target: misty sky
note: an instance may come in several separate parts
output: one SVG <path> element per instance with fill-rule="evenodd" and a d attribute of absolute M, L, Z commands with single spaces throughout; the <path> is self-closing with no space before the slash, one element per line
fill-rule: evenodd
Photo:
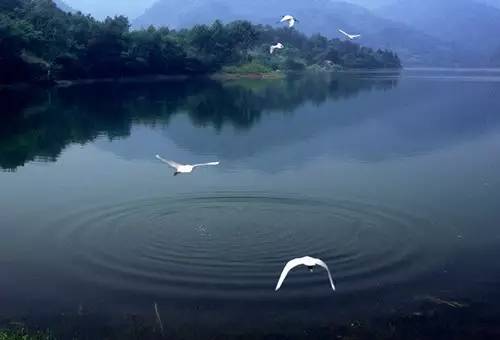
<path fill-rule="evenodd" d="M 103 18 L 107 16 L 112 16 L 122 14 L 132 18 L 136 17 L 143 13 L 145 9 L 151 6 L 157 0 L 64 0 L 66 4 L 77 10 L 79 10 L 85 13 L 89 13 L 98 18 Z"/>
<path fill-rule="evenodd" d="M 119 14 L 125 15 L 132 19 L 140 15 L 157 0 L 64 0 L 67 4 L 77 10 L 79 10 L 85 13 L 89 13 L 98 18 L 103 18 L 107 16 L 113 16 Z M 393 0 L 346 0 L 346 1 L 372 8 L 392 2 Z"/>
<path fill-rule="evenodd" d="M 131 20 L 140 15 L 157 0 L 64 0 L 68 5 L 85 13 L 89 13 L 96 17 L 101 19 L 107 16 L 112 16 L 122 14 L 128 16 Z M 374 8 L 394 2 L 399 0 L 347 0 L 345 1 L 350 2 L 370 8 Z M 500 0 L 475 0 L 477 1 L 496 5 L 500 7 Z M 446 1 L 444 0 L 431 0 L 434 1 Z"/>

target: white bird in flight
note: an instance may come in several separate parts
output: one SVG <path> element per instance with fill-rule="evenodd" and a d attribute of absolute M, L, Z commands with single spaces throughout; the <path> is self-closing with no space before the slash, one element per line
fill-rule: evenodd
<path fill-rule="evenodd" d="M 344 35 L 347 39 L 352 40 L 362 37 L 361 36 L 360 34 L 354 34 L 356 35 L 349 34 L 344 31 L 341 29 L 337 30 Z"/>
<path fill-rule="evenodd" d="M 277 49 L 283 49 L 284 47 L 284 45 L 280 43 L 276 43 L 278 44 L 272 45 L 270 47 L 270 54 L 273 54 L 274 50 Z"/>
<path fill-rule="evenodd" d="M 163 158 L 159 155 L 156 155 L 156 158 L 163 162 L 167 164 L 175 170 L 174 176 L 179 174 L 180 173 L 191 173 L 196 167 L 207 166 L 213 166 L 218 165 L 221 163 L 219 162 L 213 162 L 197 164 L 192 165 L 186 164 L 181 164 L 174 162 L 176 161 L 167 160 Z"/>
<path fill-rule="evenodd" d="M 295 22 L 299 22 L 299 20 L 294 17 L 290 15 L 284 15 L 278 23 L 280 23 L 287 22 L 289 27 L 292 28 L 295 24 Z"/>
<path fill-rule="evenodd" d="M 275 289 L 275 292 L 279 290 L 285 279 L 290 270 L 298 266 L 303 265 L 307 266 L 311 272 L 314 266 L 319 266 L 323 267 L 327 271 L 331 286 L 334 292 L 335 290 L 335 286 L 330 272 L 328 267 L 325 262 L 320 259 L 307 256 L 301 258 L 297 258 L 289 261 L 285 266 L 280 276 L 279 280 Z"/>

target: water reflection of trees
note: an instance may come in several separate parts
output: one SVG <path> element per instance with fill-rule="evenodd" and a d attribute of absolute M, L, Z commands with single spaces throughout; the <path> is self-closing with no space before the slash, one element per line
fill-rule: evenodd
<path fill-rule="evenodd" d="M 397 85 L 397 77 L 365 80 L 358 76 L 346 75 L 322 75 L 318 74 L 278 80 L 244 80 L 221 82 L 205 79 L 182 81 L 139 83 L 102 83 L 44 90 L 4 90 L 0 97 L 0 105 L 3 109 L 0 127 L 0 168 L 13 170 L 29 161 L 36 160 L 54 161 L 67 145 L 74 143 L 84 144 L 100 136 L 106 136 L 110 139 L 128 137 L 133 124 L 158 125 L 168 125 L 171 116 L 181 113 L 188 114 L 193 124 L 199 126 L 211 126 L 220 131 L 227 124 L 239 129 L 249 129 L 261 119 L 262 114 L 277 112 L 291 113 L 300 106 L 308 102 L 318 105 L 328 100 L 337 100 L 350 97 L 367 90 L 391 89 Z"/>

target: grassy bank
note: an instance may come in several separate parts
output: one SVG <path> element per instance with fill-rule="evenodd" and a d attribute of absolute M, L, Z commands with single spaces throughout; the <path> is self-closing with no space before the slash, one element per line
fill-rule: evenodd
<path fill-rule="evenodd" d="M 311 339 L 388 340 L 417 340 L 452 339 L 459 340 L 480 339 L 497 340 L 500 335 L 499 316 L 496 309 L 482 303 L 475 304 L 462 301 L 456 301 L 430 296 L 423 296 L 418 307 L 405 310 L 395 310 L 388 315 L 377 317 L 369 321 L 355 320 L 340 323 L 333 320 L 330 324 L 311 327 L 301 324 L 300 320 L 283 328 L 265 329 L 260 328 L 235 330 L 222 328 L 206 329 L 194 327 L 166 327 L 164 331 L 159 328 L 155 318 L 145 319 L 135 316 L 127 319 L 125 323 L 112 327 L 107 327 L 100 324 L 106 322 L 105 318 L 85 316 L 73 317 L 66 315 L 50 323 L 55 327 L 49 331 L 33 331 L 25 329 L 35 329 L 20 324 L 0 331 L 0 340 L 44 340 L 67 339 L 173 339 L 252 339 L 302 339 L 306 337 Z"/>
<path fill-rule="evenodd" d="M 212 78 L 225 80 L 226 79 L 232 80 L 233 79 L 278 79 L 282 78 L 286 75 L 279 71 L 275 71 L 270 67 L 266 65 L 253 61 L 254 62 L 247 63 L 237 66 L 233 65 L 223 67 L 221 71 L 214 74 Z"/>
<path fill-rule="evenodd" d="M 12 329 L 0 330 L 0 340 L 55 340 L 56 338 L 52 336 L 49 332 L 31 332 L 23 328 L 10 328 Z"/>

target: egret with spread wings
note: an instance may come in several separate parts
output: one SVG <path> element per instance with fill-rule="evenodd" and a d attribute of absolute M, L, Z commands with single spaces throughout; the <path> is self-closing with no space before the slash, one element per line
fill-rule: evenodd
<path fill-rule="evenodd" d="M 294 268 L 301 265 L 305 265 L 312 271 L 315 266 L 319 266 L 323 267 L 327 271 L 331 286 L 335 292 L 335 286 L 330 272 L 328 267 L 325 262 L 320 259 L 307 256 L 301 258 L 297 258 L 290 261 L 286 264 L 280 276 L 279 280 L 275 289 L 275 291 L 279 290 L 285 279 L 288 273 Z"/>
<path fill-rule="evenodd" d="M 203 166 L 213 166 L 218 165 L 221 163 L 219 162 L 213 162 L 197 164 L 189 165 L 191 164 L 180 164 L 176 162 L 171 160 L 167 160 L 163 158 L 159 155 L 156 155 L 156 158 L 165 163 L 175 170 L 174 175 L 174 176 L 179 174 L 182 173 L 191 173 L 195 168 Z"/>
<path fill-rule="evenodd" d="M 356 35 L 346 33 L 346 32 L 341 29 L 337 30 L 344 35 L 348 40 L 354 40 L 361 37 L 361 35 L 359 34 L 354 34 Z"/>
<path fill-rule="evenodd" d="M 286 22 L 287 23 L 289 28 L 291 28 L 296 24 L 294 23 L 299 22 L 299 20 L 293 16 L 291 15 L 283 15 L 281 19 L 278 23 L 282 23 Z"/>
<path fill-rule="evenodd" d="M 274 50 L 279 49 L 283 49 L 284 47 L 284 45 L 280 43 L 276 43 L 278 44 L 272 45 L 270 47 L 270 54 L 273 54 L 274 52 Z"/>

